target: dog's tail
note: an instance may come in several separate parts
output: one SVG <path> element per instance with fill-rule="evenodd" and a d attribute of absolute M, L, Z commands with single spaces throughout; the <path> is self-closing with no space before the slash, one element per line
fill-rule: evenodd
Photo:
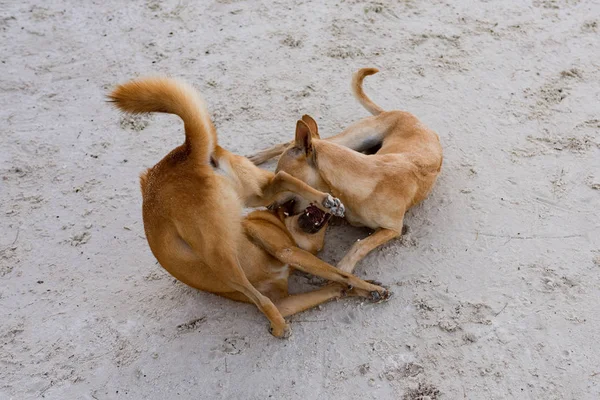
<path fill-rule="evenodd" d="M 208 163 L 217 143 L 216 130 L 209 116 L 205 103 L 196 90 L 185 82 L 170 78 L 143 78 L 120 85 L 108 95 L 109 101 L 113 102 L 120 110 L 133 114 L 155 112 L 169 113 L 177 115 L 183 120 L 186 138 L 185 144 L 190 148 L 193 157 L 204 163 Z"/>
<path fill-rule="evenodd" d="M 354 95 L 361 105 L 374 115 L 377 115 L 385 111 L 381 107 L 377 105 L 368 97 L 366 95 L 363 90 L 362 85 L 364 78 L 367 76 L 375 74 L 380 71 L 376 68 L 362 68 L 353 75 L 351 86 Z"/>

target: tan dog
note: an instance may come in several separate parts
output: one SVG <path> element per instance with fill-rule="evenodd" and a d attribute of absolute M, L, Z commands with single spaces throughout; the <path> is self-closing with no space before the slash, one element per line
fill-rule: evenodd
<path fill-rule="evenodd" d="M 354 95 L 363 106 L 375 116 L 362 119 L 335 136 L 322 140 L 319 136 L 316 122 L 306 114 L 297 124 L 295 142 L 277 145 L 250 157 L 256 165 L 282 153 L 276 171 L 286 172 L 319 190 L 329 192 L 342 200 L 346 207 L 346 218 L 351 224 L 376 229 L 375 233 L 363 240 L 355 243 L 338 265 L 339 270 L 351 273 L 359 261 L 375 248 L 400 235 L 402 231 L 404 215 L 409 208 L 426 198 L 433 186 L 442 166 L 442 149 L 437 134 L 425 126 L 412 114 L 402 111 L 385 111 L 366 96 L 361 88 L 364 77 L 379 72 L 374 68 L 360 69 L 353 77 L 352 86 Z"/>
<path fill-rule="evenodd" d="M 243 218 L 242 207 L 268 205 L 283 194 L 291 192 L 339 215 L 343 210 L 339 201 L 282 172 L 275 174 L 257 167 L 244 157 L 233 154 L 218 146 L 216 132 L 203 102 L 196 91 L 184 83 L 168 78 L 153 78 L 129 82 L 116 88 L 109 97 L 121 110 L 132 113 L 162 112 L 178 115 L 184 122 L 185 142 L 141 176 L 144 227 L 151 250 L 162 266 L 177 279 L 195 288 L 239 301 L 254 303 L 270 320 L 272 334 L 278 337 L 288 337 L 290 330 L 283 318 L 345 294 L 368 297 L 374 300 L 388 299 L 389 292 L 380 286 L 361 280 L 320 260 L 312 254 L 322 247 L 324 230 L 317 234 L 306 234 L 297 227 L 321 228 L 328 220 L 326 213 L 313 206 L 300 215 L 287 217 L 280 211 L 257 211 Z M 288 296 L 287 281 L 290 270 L 288 265 L 338 283 L 309 293 Z"/>

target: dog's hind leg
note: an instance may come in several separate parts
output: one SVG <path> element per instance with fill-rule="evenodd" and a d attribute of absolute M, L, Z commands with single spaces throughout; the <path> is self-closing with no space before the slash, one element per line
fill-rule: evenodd
<path fill-rule="evenodd" d="M 290 336 L 291 332 L 289 326 L 285 321 L 283 317 L 277 308 L 270 299 L 259 292 L 248 280 L 238 263 L 233 260 L 222 260 L 225 262 L 216 269 L 212 271 L 218 271 L 224 281 L 233 289 L 241 293 L 257 306 L 260 311 L 268 318 L 271 324 L 270 331 L 274 336 L 286 338 Z M 234 261 L 234 265 L 230 264 Z"/>
<path fill-rule="evenodd" d="M 323 140 L 343 146 L 359 152 L 364 152 L 377 147 L 381 145 L 382 141 L 394 126 L 396 119 L 390 117 L 392 113 L 384 113 L 384 114 L 364 118 L 351 125 L 338 134 L 327 138 L 322 138 Z M 290 141 L 272 146 L 248 157 L 255 165 L 259 165 L 273 158 L 282 154 L 291 143 Z M 310 117 L 308 117 L 314 125 L 312 129 L 316 129 L 316 122 Z"/>
<path fill-rule="evenodd" d="M 352 273 L 357 263 L 365 257 L 369 252 L 387 242 L 401 235 L 400 233 L 394 230 L 384 228 L 380 228 L 368 237 L 355 243 L 350 250 L 336 266 L 341 270 L 350 273 Z"/>
<path fill-rule="evenodd" d="M 224 255 L 226 258 L 218 268 L 213 269 L 228 286 L 246 296 L 269 320 L 271 325 L 269 330 L 274 336 L 286 338 L 290 336 L 291 332 L 289 326 L 285 321 L 283 317 L 277 308 L 270 299 L 259 292 L 248 280 L 246 276 L 236 260 L 230 255 Z"/>
<path fill-rule="evenodd" d="M 248 157 L 248 159 L 256 165 L 260 165 L 269 160 L 273 158 L 282 154 L 285 150 L 292 142 L 286 142 L 288 143 L 283 143 L 275 145 L 267 149 L 258 152 Z"/>
<path fill-rule="evenodd" d="M 274 303 L 284 317 L 286 317 L 308 310 L 329 301 L 345 297 L 363 297 L 375 302 L 387 301 L 391 295 L 390 291 L 385 297 L 376 298 L 372 296 L 370 292 L 354 288 L 349 290 L 345 285 L 337 283 L 332 283 L 320 289 L 304 293 L 290 295 Z"/>
<path fill-rule="evenodd" d="M 377 117 L 367 117 L 351 125 L 338 134 L 334 136 L 326 138 L 323 140 L 349 148 L 355 151 L 362 152 L 366 151 L 381 144 L 386 135 L 390 125 L 378 121 L 384 118 L 379 116 Z"/>
<path fill-rule="evenodd" d="M 346 295 L 347 290 L 344 285 L 338 284 L 331 284 L 319 289 L 305 293 L 290 295 L 274 303 L 284 317 L 287 317 L 292 315 L 315 307 L 326 302 L 343 297 Z"/>
<path fill-rule="evenodd" d="M 320 289 L 304 293 L 290 295 L 274 303 L 284 317 L 287 317 L 313 308 L 329 301 L 345 297 L 357 297 L 366 298 L 374 302 L 380 302 L 387 301 L 392 296 L 392 292 L 387 292 L 387 295 L 383 297 L 373 297 L 371 292 L 355 288 L 349 289 L 344 284 L 332 283 Z"/>
<path fill-rule="evenodd" d="M 200 254 L 204 254 L 204 263 L 220 281 L 231 289 L 241 293 L 251 301 L 270 321 L 270 331 L 274 336 L 286 338 L 291 334 L 290 329 L 282 315 L 270 299 L 258 291 L 248 279 L 237 258 L 235 253 L 237 246 L 236 236 L 242 235 L 228 224 L 221 225 L 215 224 L 210 227 L 211 233 L 207 234 L 198 229 L 198 225 L 190 224 L 178 224 L 178 230 L 182 239 L 194 249 L 209 249 L 202 252 L 196 251 Z M 193 270 L 187 272 L 193 275 Z M 229 226 L 229 231 L 224 226 Z"/>

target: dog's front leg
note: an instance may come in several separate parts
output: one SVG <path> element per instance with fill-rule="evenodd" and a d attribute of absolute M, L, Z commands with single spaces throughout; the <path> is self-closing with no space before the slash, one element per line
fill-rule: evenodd
<path fill-rule="evenodd" d="M 335 198 L 328 194 L 317 190 L 300 180 L 292 176 L 285 172 L 281 171 L 274 175 L 268 184 L 263 189 L 262 197 L 260 200 L 253 202 L 256 206 L 257 201 L 261 205 L 267 205 L 272 204 L 275 200 L 290 199 L 283 193 L 290 192 L 302 197 L 335 216 L 343 217 L 345 210 L 344 206 L 339 199 Z"/>
<path fill-rule="evenodd" d="M 253 196 L 246 200 L 246 207 L 264 207 L 270 205 L 276 206 L 282 204 L 296 196 L 302 197 L 323 210 L 332 214 L 338 217 L 343 217 L 345 210 L 344 206 L 340 200 L 328 194 L 313 188 L 299 179 L 295 178 L 286 172 L 281 171 L 275 174 L 264 170 L 263 173 L 268 175 L 261 187 L 261 193 Z"/>
<path fill-rule="evenodd" d="M 365 257 L 369 252 L 396 237 L 400 236 L 400 233 L 394 230 L 383 228 L 377 230 L 370 236 L 362 240 L 355 242 L 350 250 L 338 264 L 337 268 L 348 273 L 352 273 L 357 263 Z"/>
<path fill-rule="evenodd" d="M 278 144 L 266 149 L 261 151 L 248 157 L 248 159 L 254 163 L 255 165 L 259 165 L 277 156 L 281 155 L 290 144 L 292 142 L 287 142 L 285 143 Z"/>
<path fill-rule="evenodd" d="M 390 297 L 390 292 L 385 288 L 361 279 L 349 273 L 342 271 L 323 261 L 311 253 L 301 249 L 292 245 L 291 241 L 282 241 L 282 236 L 270 234 L 256 226 L 246 223 L 245 225 L 246 233 L 253 238 L 256 243 L 280 261 L 302 271 L 321 277 L 325 279 L 345 285 L 348 289 L 355 288 L 363 293 L 367 292 L 371 299 L 377 301 L 384 300 Z"/>
<path fill-rule="evenodd" d="M 203 263 L 211 270 L 215 277 L 230 288 L 240 293 L 256 305 L 259 310 L 265 315 L 270 322 L 270 333 L 277 337 L 284 338 L 290 337 L 291 332 L 289 326 L 277 308 L 269 298 L 258 291 L 248 279 L 235 251 L 239 238 L 241 225 L 232 227 L 231 224 L 211 224 L 209 234 L 200 229 L 198 224 L 176 222 L 180 237 L 198 254 L 203 254 Z M 182 220 L 193 219 L 183 213 Z"/>
<path fill-rule="evenodd" d="M 269 332 L 276 337 L 283 338 L 288 338 L 291 334 L 291 329 L 277 308 L 270 299 L 261 293 L 251 284 L 237 261 L 229 254 L 222 254 L 220 258 L 222 260 L 219 266 L 213 269 L 216 275 L 231 288 L 241 293 L 257 306 L 258 309 L 267 317 L 270 322 Z"/>

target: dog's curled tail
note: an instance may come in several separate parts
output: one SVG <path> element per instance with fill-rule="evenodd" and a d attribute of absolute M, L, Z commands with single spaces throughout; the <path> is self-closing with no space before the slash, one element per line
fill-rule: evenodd
<path fill-rule="evenodd" d="M 120 110 L 134 114 L 155 112 L 168 113 L 177 115 L 183 120 L 186 138 L 186 144 L 195 158 L 204 163 L 208 163 L 217 143 L 216 130 L 209 116 L 205 103 L 196 90 L 188 84 L 177 79 L 156 77 L 158 78 L 145 78 L 128 82 L 119 86 L 108 95 L 109 101 L 113 102 Z"/>
<path fill-rule="evenodd" d="M 354 95 L 364 108 L 365 108 L 374 115 L 377 115 L 385 111 L 379 106 L 374 103 L 364 92 L 362 86 L 363 81 L 365 77 L 375 74 L 380 71 L 376 68 L 362 68 L 353 75 L 351 87 Z"/>

